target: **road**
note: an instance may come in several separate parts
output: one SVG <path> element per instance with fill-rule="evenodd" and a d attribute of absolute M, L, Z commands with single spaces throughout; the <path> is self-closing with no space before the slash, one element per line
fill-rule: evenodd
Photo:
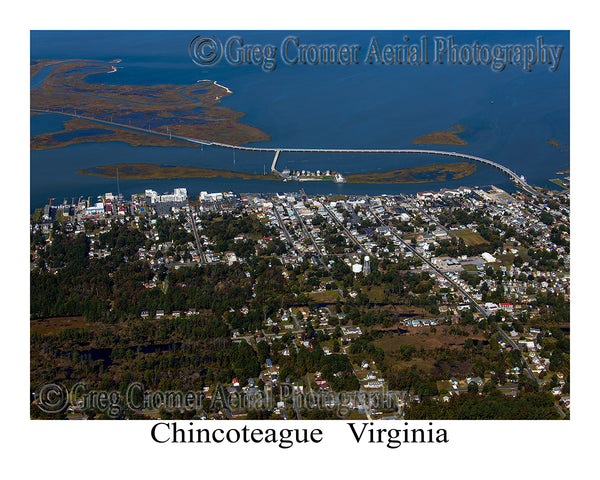
<path fill-rule="evenodd" d="M 305 225 L 301 217 L 298 213 L 293 205 L 291 205 L 292 210 L 293 209 L 295 216 L 298 220 L 303 230 L 307 236 L 310 240 L 312 244 L 315 249 L 317 255 L 320 262 L 330 274 L 331 279 L 335 282 L 337 290 L 342 298 L 344 297 L 343 292 L 339 287 L 331 275 L 331 266 L 325 261 L 324 257 L 315 242 L 312 236 Z"/>
<path fill-rule="evenodd" d="M 314 239 L 308 230 L 301 217 L 293 205 L 290 205 L 293 211 L 296 218 L 300 224 L 302 229 L 307 237 L 311 242 L 315 250 L 316 255 L 318 255 L 318 259 L 323 266 L 329 271 L 329 267 L 327 263 L 326 263 L 322 254 L 315 242 Z"/>
<path fill-rule="evenodd" d="M 283 220 L 276 207 L 274 207 L 273 210 L 288 242 L 294 251 L 300 256 L 300 252 L 298 252 L 295 246 L 290 234 L 285 225 Z"/>
<path fill-rule="evenodd" d="M 541 381 L 537 377 L 531 369 L 522 351 L 518 346 L 502 328 L 499 328 L 498 331 L 506 341 L 510 344 L 512 348 L 518 350 L 520 354 L 522 362 L 525 367 L 525 370 L 528 376 L 537 383 L 541 390 L 543 389 L 543 385 Z M 557 411 L 563 419 L 567 416 L 566 415 L 557 402 L 554 402 L 554 406 Z"/>
<path fill-rule="evenodd" d="M 336 223 L 342 228 L 349 239 L 356 245 L 363 255 L 367 255 L 368 253 L 364 246 L 356 239 L 346 227 L 324 203 L 322 203 L 323 207 Z"/>
<path fill-rule="evenodd" d="M 416 256 L 429 266 L 429 267 L 439 275 L 443 277 L 459 291 L 464 297 L 470 301 L 485 318 L 488 318 L 488 313 L 482 306 L 478 304 L 476 300 L 457 283 L 445 273 L 440 270 L 408 243 L 399 235 L 396 232 L 394 228 L 390 225 L 386 225 L 383 221 L 373 210 L 369 205 L 369 211 L 381 224 L 389 228 L 390 232 L 408 249 Z"/>
<path fill-rule="evenodd" d="M 482 314 L 486 319 L 489 315 L 486 310 L 473 299 L 461 286 L 456 283 L 449 277 L 438 269 L 427 259 L 421 255 L 410 245 L 397 235 L 392 227 L 388 226 L 392 234 L 399 240 L 415 255 L 430 266 L 437 273 L 445 278 L 471 302 Z M 506 340 L 510 344 L 512 348 L 519 351 L 523 365 L 528 376 L 537 383 L 540 388 L 543 387 L 540 381 L 531 369 L 522 351 L 514 341 L 500 327 L 498 331 Z M 555 401 L 554 406 L 563 419 L 566 417 L 565 413 Z M 385 225 L 379 216 L 378 216 L 369 205 L 369 210 L 381 224 Z"/>
<path fill-rule="evenodd" d="M 191 209 L 189 217 L 190 215 L 190 217 L 193 230 L 197 246 L 198 253 L 200 257 L 201 261 L 199 262 L 202 264 L 206 264 L 208 263 L 206 259 L 205 255 L 201 247 L 200 241 L 196 226 L 194 213 Z"/>

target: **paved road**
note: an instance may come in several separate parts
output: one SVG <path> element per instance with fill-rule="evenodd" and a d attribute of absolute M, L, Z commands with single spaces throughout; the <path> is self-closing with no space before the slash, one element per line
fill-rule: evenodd
<path fill-rule="evenodd" d="M 281 216 L 277 209 L 274 206 L 273 210 L 288 242 L 294 251 L 299 255 L 300 255 L 294 244 L 293 240 L 287 229 Z"/>
<path fill-rule="evenodd" d="M 344 231 L 348 237 L 359 249 L 363 255 L 367 255 L 368 253 L 364 247 L 351 233 L 346 227 L 324 203 L 322 203 L 323 206 L 328 213 L 332 218 Z"/>
<path fill-rule="evenodd" d="M 197 248 L 201 260 L 200 264 L 204 264 L 208 263 L 201 247 L 200 241 L 196 226 L 194 213 L 192 210 L 189 215 L 190 217 L 194 234 L 196 240 Z"/>
<path fill-rule="evenodd" d="M 482 306 L 478 304 L 476 300 L 457 283 L 444 272 L 440 270 L 401 237 L 391 225 L 386 225 L 383 221 L 373 210 L 369 205 L 369 210 L 374 217 L 383 225 L 388 227 L 391 233 L 408 249 L 439 275 L 445 278 L 450 283 L 467 299 L 476 306 L 477 310 L 486 318 L 488 317 L 488 313 Z"/>
<path fill-rule="evenodd" d="M 291 207 L 305 234 L 311 242 L 315 250 L 316 255 L 318 255 L 318 258 L 321 264 L 329 271 L 329 267 L 325 261 L 323 256 L 320 250 L 316 244 L 313 238 L 308 229 L 305 225 L 303 220 L 293 205 Z"/>

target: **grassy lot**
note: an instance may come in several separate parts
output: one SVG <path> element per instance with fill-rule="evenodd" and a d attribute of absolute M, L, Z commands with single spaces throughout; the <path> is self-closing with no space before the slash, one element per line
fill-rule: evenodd
<path fill-rule="evenodd" d="M 335 194 L 337 195 L 332 195 L 328 197 L 327 198 L 328 201 L 338 201 L 343 200 L 345 201 L 347 197 L 346 195 L 339 195 Z"/>
<path fill-rule="evenodd" d="M 465 230 L 460 230 L 452 232 L 456 236 L 464 240 L 467 245 L 477 245 L 490 243 L 482 237 L 479 233 L 471 231 L 469 228 Z"/>
<path fill-rule="evenodd" d="M 309 295 L 312 300 L 318 303 L 332 303 L 336 302 L 339 297 L 340 299 L 340 293 L 336 290 L 329 291 L 314 293 L 310 293 Z"/>
<path fill-rule="evenodd" d="M 381 348 L 387 353 L 395 352 L 401 345 L 413 345 L 417 348 L 423 347 L 425 349 L 435 349 L 440 347 L 455 348 L 462 348 L 467 337 L 483 340 L 484 336 L 480 333 L 476 335 L 472 335 L 472 327 L 468 326 L 462 326 L 461 329 L 470 332 L 469 337 L 454 335 L 450 335 L 446 333 L 449 327 L 441 326 L 437 326 L 435 334 L 431 332 L 429 327 L 401 327 L 409 332 L 405 334 L 390 334 L 376 340 L 373 343 Z"/>
<path fill-rule="evenodd" d="M 368 288 L 365 292 L 368 296 L 370 301 L 373 302 L 382 302 L 385 296 L 384 289 L 382 286 L 372 286 Z"/>
<path fill-rule="evenodd" d="M 508 268 L 509 267 L 513 264 L 515 256 L 514 254 L 499 254 L 501 255 L 496 255 L 496 259 L 504 266 Z"/>
<path fill-rule="evenodd" d="M 32 319 L 30 322 L 30 330 L 32 333 L 36 333 L 44 335 L 59 332 L 68 329 L 79 329 L 91 327 L 92 323 L 85 320 L 84 316 L 75 316 L 71 317 L 60 317 L 37 319 Z"/>

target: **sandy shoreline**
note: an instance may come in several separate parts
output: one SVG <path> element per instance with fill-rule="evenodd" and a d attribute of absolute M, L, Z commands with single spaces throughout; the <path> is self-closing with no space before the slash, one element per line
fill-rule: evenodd
<path fill-rule="evenodd" d="M 227 93 L 232 94 L 234 93 L 228 88 L 222 85 L 217 83 L 218 82 L 213 80 L 207 79 L 203 79 L 201 80 L 197 80 L 196 84 L 197 83 L 206 82 L 211 82 L 215 85 L 225 90 L 226 90 Z"/>

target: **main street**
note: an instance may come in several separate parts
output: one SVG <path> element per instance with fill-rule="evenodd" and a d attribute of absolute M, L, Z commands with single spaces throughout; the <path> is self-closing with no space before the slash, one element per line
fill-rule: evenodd
<path fill-rule="evenodd" d="M 194 212 L 193 210 L 190 210 L 190 217 L 193 230 L 197 246 L 198 253 L 200 257 L 201 261 L 199 262 L 202 264 L 206 264 L 207 262 L 206 258 L 202 249 L 195 221 L 195 217 Z"/>
<path fill-rule="evenodd" d="M 401 242 L 405 247 L 421 260 L 428 265 L 431 269 L 444 278 L 458 290 L 464 297 L 466 299 L 473 304 L 482 315 L 487 318 L 489 314 L 487 312 L 482 306 L 478 304 L 476 300 L 448 275 L 440 270 L 424 256 L 422 255 L 399 235 L 391 225 L 386 225 L 383 221 L 374 211 L 369 204 L 369 211 L 382 225 L 387 227 L 395 238 Z"/>
<path fill-rule="evenodd" d="M 347 236 L 359 249 L 364 255 L 367 255 L 367 251 L 363 245 L 356 239 L 346 227 L 335 215 L 323 202 L 322 204 L 324 208 L 331 217 L 344 231 Z"/>
<path fill-rule="evenodd" d="M 290 245 L 296 252 L 297 254 L 301 254 L 297 250 L 286 226 L 279 212 L 278 211 L 276 206 L 274 206 L 273 210 L 275 215 L 287 241 Z"/>

